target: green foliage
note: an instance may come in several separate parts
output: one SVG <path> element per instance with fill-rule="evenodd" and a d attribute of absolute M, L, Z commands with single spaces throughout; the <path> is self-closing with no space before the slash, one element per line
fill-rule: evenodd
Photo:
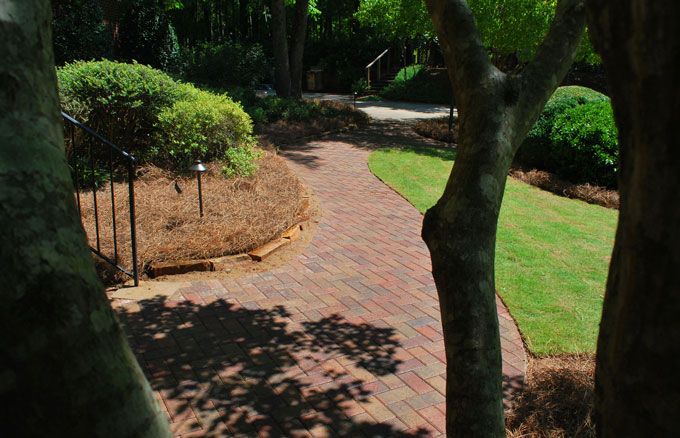
<path fill-rule="evenodd" d="M 362 0 L 355 16 L 362 24 L 373 27 L 377 31 L 389 39 L 404 38 L 414 38 L 423 37 L 429 39 L 434 37 L 434 32 L 430 18 L 422 0 Z"/>
<path fill-rule="evenodd" d="M 446 69 L 429 69 L 425 68 L 421 65 L 406 66 L 398 73 L 394 81 L 381 91 L 380 95 L 386 99 L 446 104 L 451 104 L 453 99 L 453 95 Z"/>
<path fill-rule="evenodd" d="M 353 82 L 352 87 L 352 91 L 353 93 L 357 93 L 358 95 L 362 95 L 366 93 L 370 90 L 370 86 L 366 78 L 360 78 Z"/>
<path fill-rule="evenodd" d="M 185 75 L 189 80 L 212 86 L 243 85 L 253 85 L 261 82 L 271 74 L 271 63 L 264 53 L 262 46 L 258 44 L 246 45 L 236 42 L 225 42 L 221 43 L 204 43 L 185 51 Z"/>
<path fill-rule="evenodd" d="M 97 0 L 61 0 L 52 2 L 53 24 L 53 40 L 56 65 L 60 65 L 74 60 L 89 59 L 96 59 L 108 56 L 112 48 L 112 39 L 103 21 L 102 11 Z"/>
<path fill-rule="evenodd" d="M 367 116 L 362 112 L 354 109 L 350 106 L 329 101 L 313 101 L 299 100 L 291 98 L 283 98 L 276 96 L 271 96 L 262 99 L 258 98 L 249 105 L 244 103 L 245 110 L 253 119 L 257 123 L 272 123 L 281 120 L 295 122 L 309 121 L 314 119 L 329 118 L 329 119 L 341 117 L 349 120 L 355 123 L 361 123 L 366 121 Z"/>
<path fill-rule="evenodd" d="M 544 169 L 576 182 L 590 182 L 614 187 L 617 156 L 616 129 L 609 100 L 605 95 L 584 87 L 568 86 L 558 88 L 548 102 L 517 153 L 517 161 L 524 165 Z"/>
<path fill-rule="evenodd" d="M 198 158 L 208 161 L 222 158 L 227 150 L 249 145 L 252 141 L 252 122 L 239 104 L 233 102 L 226 95 L 217 95 L 201 90 L 195 90 L 186 98 L 177 101 L 171 106 L 164 108 L 158 115 L 155 133 L 156 144 L 165 144 L 160 150 L 159 159 L 184 169 Z"/>
<path fill-rule="evenodd" d="M 474 15 L 484 45 L 496 54 L 503 55 L 516 54 L 520 61 L 527 61 L 532 58 L 549 27 L 555 12 L 556 0 L 468 0 L 468 4 Z M 422 0 L 362 0 L 356 16 L 359 21 L 391 37 L 417 37 L 434 38 L 434 33 L 431 21 Z M 577 59 L 592 62 L 599 61 L 586 37 L 579 51 Z"/>
<path fill-rule="evenodd" d="M 262 152 L 250 146 L 246 146 L 244 147 L 233 147 L 226 150 L 224 156 L 224 160 L 226 164 L 222 167 L 222 171 L 227 177 L 240 176 L 244 177 L 253 175 L 257 168 L 256 162 L 262 156 Z"/>
<path fill-rule="evenodd" d="M 177 71 L 180 66 L 180 49 L 176 33 L 166 13 L 166 6 L 164 0 L 124 0 L 122 4 L 123 14 L 120 23 L 118 46 L 115 51 L 117 59 L 123 61 L 135 61 L 168 71 Z"/>
<path fill-rule="evenodd" d="M 164 108 L 169 107 L 175 102 L 189 95 L 192 87 L 179 84 L 163 72 L 136 63 L 130 64 L 105 61 L 94 62 L 75 62 L 58 69 L 59 89 L 61 104 L 64 111 L 87 124 L 107 138 L 112 139 L 116 144 L 143 159 L 151 158 L 157 154 L 157 148 L 153 140 L 158 115 Z"/>
<path fill-rule="evenodd" d="M 123 148 L 131 152 L 141 160 L 159 165 L 183 169 L 195 159 L 225 159 L 228 150 L 242 147 L 249 148 L 253 145 L 252 122 L 239 104 L 235 103 L 225 95 L 218 95 L 197 89 L 191 85 L 176 82 L 163 72 L 138 64 L 127 64 L 108 61 L 94 62 L 80 62 L 69 64 L 58 70 L 58 75 L 62 108 Z"/>
<path fill-rule="evenodd" d="M 618 163 L 618 144 L 617 131 L 611 105 L 608 101 L 586 103 L 569 109 L 557 116 L 550 138 L 554 155 L 558 164 L 557 173 L 577 182 L 591 182 L 611 187 L 616 186 L 616 174 Z"/>

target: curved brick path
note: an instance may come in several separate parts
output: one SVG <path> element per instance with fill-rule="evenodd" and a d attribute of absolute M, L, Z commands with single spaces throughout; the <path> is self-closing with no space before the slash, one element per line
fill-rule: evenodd
<path fill-rule="evenodd" d="M 196 282 L 171 297 L 117 306 L 135 351 L 172 422 L 175 435 L 258 436 L 441 436 L 444 430 L 445 359 L 436 293 L 431 274 L 428 252 L 419 235 L 422 218 L 418 211 L 369 172 L 366 159 L 373 144 L 391 145 L 417 141 L 396 125 L 381 122 L 363 131 L 297 145 L 281 152 L 319 199 L 323 211 L 317 233 L 304 253 L 278 269 L 234 280 Z M 504 306 L 499 301 L 506 397 L 522 382 L 526 360 L 520 337 Z"/>

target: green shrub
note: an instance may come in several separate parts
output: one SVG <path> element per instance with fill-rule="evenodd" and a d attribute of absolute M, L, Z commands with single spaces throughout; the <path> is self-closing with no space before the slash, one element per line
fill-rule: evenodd
<path fill-rule="evenodd" d="M 370 86 L 366 78 L 361 78 L 359 79 L 358 79 L 352 83 L 352 92 L 361 95 L 365 94 L 370 90 Z"/>
<path fill-rule="evenodd" d="M 112 48 L 112 38 L 104 23 L 102 11 L 97 0 L 61 0 L 52 2 L 52 9 L 53 41 L 55 62 L 58 66 L 74 60 L 91 59 L 98 59 L 109 55 Z"/>
<path fill-rule="evenodd" d="M 119 63 L 105 60 L 96 62 L 77 62 L 66 65 L 58 70 L 59 90 L 62 109 L 79 120 L 87 124 L 105 137 L 110 139 L 119 146 L 143 159 L 151 159 L 157 154 L 154 138 L 158 114 L 165 108 L 191 93 L 192 87 L 175 82 L 166 73 L 135 63 L 131 64 Z"/>
<path fill-rule="evenodd" d="M 208 161 L 223 158 L 226 151 L 249 145 L 252 141 L 252 122 L 241 106 L 223 95 L 217 95 L 204 91 L 198 90 L 189 97 L 178 101 L 171 106 L 163 109 L 158 116 L 157 129 L 155 133 L 155 139 L 158 144 L 166 143 L 161 149 L 160 159 L 184 168 L 197 159 Z"/>
<path fill-rule="evenodd" d="M 565 178 L 580 182 L 585 181 L 613 186 L 615 182 L 613 175 L 615 164 L 611 166 L 601 179 L 595 178 L 590 169 L 593 167 L 586 151 L 590 148 L 598 148 L 596 144 L 591 143 L 595 138 L 585 135 L 585 131 L 581 132 L 582 136 L 570 142 L 566 141 L 567 132 L 571 129 L 564 123 L 573 123 L 572 129 L 580 129 L 577 125 L 584 127 L 590 122 L 586 119 L 582 120 L 577 117 L 579 113 L 586 110 L 580 108 L 586 106 L 590 108 L 586 111 L 602 112 L 602 108 L 609 108 L 608 113 L 594 121 L 593 129 L 615 132 L 615 127 L 611 113 L 611 108 L 608 97 L 603 94 L 587 88 L 578 86 L 567 86 L 558 88 L 548 101 L 544 109 L 519 149 L 516 158 L 518 162 L 526 166 L 535 167 L 553 172 Z M 560 130 L 560 144 L 556 143 L 555 131 L 559 122 Z M 575 142 L 585 142 L 579 148 L 569 147 L 567 143 L 575 147 Z M 565 113 L 571 113 L 570 118 L 564 119 Z M 600 110 L 593 110 L 591 105 L 595 105 Z M 588 166 L 579 171 L 579 166 Z M 614 134 L 614 146 L 616 146 L 616 139 Z"/>
<path fill-rule="evenodd" d="M 612 187 L 616 185 L 616 174 L 618 162 L 618 154 L 617 131 L 611 105 L 608 101 L 596 101 L 570 108 L 557 116 L 550 137 L 552 152 L 558 164 L 555 170 L 558 174 L 576 182 L 589 182 Z"/>
<path fill-rule="evenodd" d="M 222 43 L 205 43 L 185 51 L 185 75 L 189 80 L 212 86 L 243 85 L 253 85 L 259 83 L 270 75 L 271 65 L 264 53 L 262 46 L 258 44 L 246 45 L 236 42 L 226 42 Z"/>
<path fill-rule="evenodd" d="M 210 160 L 224 160 L 229 149 L 250 148 L 253 142 L 252 133 L 252 122 L 241 106 L 224 95 L 219 95 L 198 89 L 189 84 L 176 82 L 163 72 L 142 65 L 102 61 L 98 62 L 75 62 L 58 69 L 60 99 L 64 111 L 85 122 L 102 135 L 133 154 L 140 160 L 163 166 L 183 169 L 195 159 Z"/>
<path fill-rule="evenodd" d="M 230 148 L 225 151 L 224 158 L 225 164 L 222 168 L 223 173 L 228 177 L 237 176 L 251 176 L 257 169 L 256 161 L 261 157 L 262 152 L 250 146 L 243 147 L 236 147 Z"/>

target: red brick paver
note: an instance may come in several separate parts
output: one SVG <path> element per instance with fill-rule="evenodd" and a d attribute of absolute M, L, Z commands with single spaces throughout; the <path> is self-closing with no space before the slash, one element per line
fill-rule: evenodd
<path fill-rule="evenodd" d="M 322 211 L 318 232 L 305 252 L 278 269 L 237 279 L 200 281 L 182 291 L 183 301 L 158 298 L 118 307 L 133 348 L 171 422 L 173 433 L 178 436 L 279 436 L 302 437 L 345 436 L 442 436 L 444 424 L 445 359 L 436 290 L 431 276 L 429 254 L 420 236 L 422 217 L 411 205 L 372 175 L 367 167 L 368 141 L 360 136 L 347 135 L 301 145 L 283 153 L 320 202 Z M 526 357 L 518 331 L 506 308 L 497 300 L 502 339 L 506 399 L 523 383 Z"/>

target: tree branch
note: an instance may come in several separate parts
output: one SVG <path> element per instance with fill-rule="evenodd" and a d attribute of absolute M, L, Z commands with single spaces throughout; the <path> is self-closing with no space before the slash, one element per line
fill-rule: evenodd
<path fill-rule="evenodd" d="M 520 89 L 518 107 L 519 113 L 517 119 L 522 125 L 518 127 L 518 134 L 523 138 L 531 127 L 545 104 L 556 88 L 561 82 L 572 64 L 585 27 L 585 0 L 559 0 L 555 16 L 547 35 L 538 50 L 534 58 L 519 76 Z"/>
<path fill-rule="evenodd" d="M 440 41 L 440 45 L 444 54 L 457 105 L 462 111 L 467 106 L 464 94 L 471 95 L 477 90 L 485 88 L 484 83 L 492 74 L 500 73 L 491 63 L 488 57 L 487 51 L 483 44 L 472 13 L 465 0 L 426 0 L 427 7 Z"/>

